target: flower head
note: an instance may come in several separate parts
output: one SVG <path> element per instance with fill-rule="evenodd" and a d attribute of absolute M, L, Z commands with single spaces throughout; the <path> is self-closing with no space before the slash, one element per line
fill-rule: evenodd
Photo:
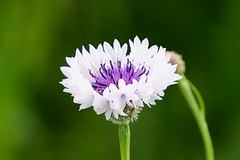
<path fill-rule="evenodd" d="M 144 104 L 149 105 L 155 105 L 155 100 L 161 100 L 164 95 L 164 90 L 170 85 L 176 84 L 180 78 L 182 77 L 175 73 L 177 65 L 173 65 L 168 63 L 170 59 L 170 55 L 165 55 L 165 48 L 155 46 L 149 47 L 148 39 L 145 39 L 141 42 L 138 37 L 135 37 L 134 41 L 129 40 L 130 48 L 130 52 L 127 56 L 127 44 L 121 46 L 118 40 L 114 40 L 113 47 L 108 43 L 106 41 L 102 46 L 101 44 L 96 48 L 89 44 L 89 52 L 82 46 L 82 54 L 77 48 L 75 57 L 65 59 L 70 67 L 61 67 L 61 70 L 67 78 L 59 82 L 65 86 L 64 92 L 71 93 L 74 98 L 74 103 L 80 104 L 80 110 L 88 108 L 92 106 L 98 115 L 104 113 L 107 120 L 111 119 L 114 123 L 128 123 L 136 118 Z"/>

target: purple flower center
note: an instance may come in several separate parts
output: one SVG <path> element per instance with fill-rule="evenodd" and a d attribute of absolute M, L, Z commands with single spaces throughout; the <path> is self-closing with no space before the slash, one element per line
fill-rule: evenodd
<path fill-rule="evenodd" d="M 110 60 L 110 66 L 106 67 L 106 63 L 102 64 L 101 65 L 98 72 L 94 74 L 89 69 L 89 73 L 92 77 L 96 81 L 91 83 L 94 90 L 101 94 L 103 93 L 103 92 L 111 83 L 116 85 L 118 88 L 118 82 L 121 78 L 122 79 L 125 81 L 126 85 L 134 83 L 131 81 L 134 79 L 138 82 L 143 74 L 148 75 L 149 71 L 148 69 L 148 72 L 144 66 L 137 68 L 128 60 L 126 65 L 122 66 L 120 61 L 113 63 Z"/>

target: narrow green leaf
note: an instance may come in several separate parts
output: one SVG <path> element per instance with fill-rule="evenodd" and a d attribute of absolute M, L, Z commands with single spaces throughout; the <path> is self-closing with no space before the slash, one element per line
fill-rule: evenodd
<path fill-rule="evenodd" d="M 201 94 L 195 85 L 189 80 L 188 81 L 189 85 L 191 88 L 191 89 L 195 96 L 198 102 L 200 108 L 204 117 L 205 117 L 205 104 L 201 95 Z"/>

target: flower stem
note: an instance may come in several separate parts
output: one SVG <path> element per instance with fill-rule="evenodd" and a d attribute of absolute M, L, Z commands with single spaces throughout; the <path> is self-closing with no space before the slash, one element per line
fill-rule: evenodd
<path fill-rule="evenodd" d="M 130 131 L 129 124 L 123 125 L 124 124 L 120 124 L 118 130 L 119 134 L 120 150 L 121 156 L 121 160 L 130 160 Z"/>
<path fill-rule="evenodd" d="M 206 155 L 206 159 L 209 160 L 214 160 L 214 154 L 213 147 L 210 134 L 208 128 L 205 118 L 205 117 L 204 113 L 200 110 L 199 106 L 194 96 L 188 81 L 186 77 L 183 75 L 182 74 L 182 78 L 179 82 L 179 85 L 180 89 L 186 100 L 192 112 L 200 130 L 200 132 L 202 136 L 204 144 Z"/>

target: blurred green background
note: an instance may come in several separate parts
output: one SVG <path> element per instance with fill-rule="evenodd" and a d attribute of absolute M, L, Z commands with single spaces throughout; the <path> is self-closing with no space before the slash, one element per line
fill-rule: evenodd
<path fill-rule="evenodd" d="M 207 118 L 215 150 L 216 160 L 240 160 L 240 124 L 239 86 L 240 78 L 239 71 L 240 49 L 240 0 L 223 0 L 215 1 L 203 0 L 199 1 L 183 0 L 156 1 L 152 0 L 121 0 L 113 1 L 103 0 L 99 1 L 95 0 L 0 0 L 0 65 L 1 71 L 0 86 L 0 160 L 94 160 L 120 160 L 117 126 L 106 121 L 104 115 L 97 116 L 92 108 L 78 112 L 79 105 L 73 103 L 70 95 L 62 92 L 63 86 L 58 83 L 64 78 L 58 67 L 66 65 L 65 58 L 74 56 L 76 48 L 90 44 L 97 45 L 106 41 L 112 44 L 116 37 L 122 44 L 138 35 L 141 39 L 148 38 L 151 45 L 160 45 L 165 47 L 169 50 L 174 50 L 182 54 L 187 66 L 186 76 L 199 88 L 205 101 Z M 202 140 L 194 119 L 176 84 L 168 88 L 163 101 L 158 101 L 157 105 L 150 109 L 146 107 L 141 113 L 138 121 L 131 125 L 131 159 L 136 160 L 204 160 L 205 156 Z"/>

